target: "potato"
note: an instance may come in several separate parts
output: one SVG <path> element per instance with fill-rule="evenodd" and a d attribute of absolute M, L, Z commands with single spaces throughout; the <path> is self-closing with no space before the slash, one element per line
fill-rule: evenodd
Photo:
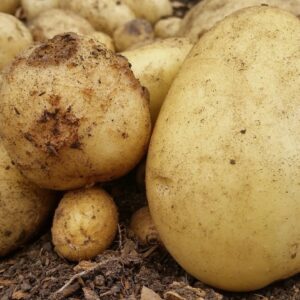
<path fill-rule="evenodd" d="M 21 0 L 21 4 L 25 14 L 27 20 L 31 20 L 36 17 L 41 13 L 58 7 L 59 3 L 59 0 Z"/>
<path fill-rule="evenodd" d="M 181 26 L 182 20 L 181 18 L 175 17 L 172 17 L 164 19 L 158 21 L 155 25 L 154 30 L 156 36 L 160 38 L 168 38 L 177 36 L 177 34 Z"/>
<path fill-rule="evenodd" d="M 8 13 L 13 14 L 16 10 L 20 3 L 20 0 L 1 0 L 0 3 L 0 12 Z"/>
<path fill-rule="evenodd" d="M 94 187 L 95 188 L 84 189 L 73 191 L 66 193 L 60 203 L 55 213 L 52 230 L 52 239 L 57 253 L 69 260 L 76 261 L 91 259 L 108 248 L 112 242 L 116 234 L 118 226 L 118 214 L 116 205 L 110 195 L 100 188 Z"/>
<path fill-rule="evenodd" d="M 60 3 L 61 8 L 69 9 L 80 15 L 85 18 L 93 25 L 96 30 L 103 31 L 111 35 L 116 28 L 126 23 L 131 20 L 135 19 L 135 15 L 129 7 L 121 0 L 117 1 L 105 0 L 84 0 L 86 1 L 78 0 L 61 0 Z"/>
<path fill-rule="evenodd" d="M 108 181 L 126 174 L 138 163 L 146 151 L 151 129 L 148 94 L 133 74 L 126 59 L 108 50 L 101 44 L 90 38 L 70 33 L 57 36 L 44 43 L 32 47 L 17 58 L 3 74 L 3 82 L 0 88 L 0 121 L 2 125 L 0 131 L 6 148 L 18 167 L 26 177 L 39 186 L 57 190 L 67 190 L 92 184 L 98 181 Z"/>
<path fill-rule="evenodd" d="M 141 208 L 135 212 L 131 218 L 130 224 L 130 228 L 132 231 L 136 236 L 140 242 L 140 243 L 144 245 L 150 244 L 157 244 L 159 240 L 159 237 L 151 216 L 148 207 L 143 207 Z"/>
<path fill-rule="evenodd" d="M 163 243 L 180 265 L 201 281 L 222 289 L 234 291 L 248 291 L 258 289 L 272 282 L 296 274 L 300 268 L 299 226 L 300 210 L 300 129 L 299 125 L 300 59 L 299 50 L 300 20 L 283 10 L 261 6 L 245 9 L 228 17 L 204 35 L 190 53 L 178 74 L 168 94 L 156 124 L 150 145 L 146 169 L 146 186 L 151 214 Z"/>
<path fill-rule="evenodd" d="M 132 69 L 136 77 L 140 80 L 141 84 L 147 88 L 150 94 L 150 109 L 152 122 L 154 124 L 162 104 L 168 92 L 170 86 L 173 80 L 185 58 L 193 45 L 186 39 L 182 38 L 172 38 L 167 40 L 158 41 L 136 49 L 127 51 L 122 53 L 129 61 L 132 66 Z"/>
<path fill-rule="evenodd" d="M 1 143 L 0 144 L 0 257 L 7 255 L 18 248 L 39 233 L 53 210 L 56 203 L 55 196 L 52 192 L 40 189 L 31 183 L 21 175 L 9 157 Z"/>
<path fill-rule="evenodd" d="M 35 41 L 42 41 L 53 38 L 56 35 L 68 32 L 73 32 L 78 34 L 87 35 L 95 31 L 90 23 L 85 19 L 74 13 L 73 12 L 59 9 L 50 9 L 43 12 L 30 22 L 29 28 L 31 31 Z"/>
<path fill-rule="evenodd" d="M 11 61 L 16 55 L 27 47 L 32 43 L 32 38 L 30 32 L 23 23 L 13 16 L 5 13 L 0 13 L 0 70 L 7 64 L 11 62 Z"/>
<path fill-rule="evenodd" d="M 179 35 L 188 37 L 191 41 L 195 42 L 208 30 L 225 17 L 240 9 L 257 5 L 268 5 L 277 7 L 291 12 L 296 15 L 300 15 L 300 1 L 298 0 L 228 0 L 203 0 L 192 8 L 190 10 L 186 15 L 183 20 L 182 25 L 179 31 Z"/>
<path fill-rule="evenodd" d="M 114 41 L 113 40 L 110 36 L 102 32 L 98 31 L 91 32 L 93 33 L 88 34 L 88 36 L 96 40 L 96 41 L 105 45 L 107 49 L 112 50 L 110 51 L 115 51 Z"/>
<path fill-rule="evenodd" d="M 137 17 L 146 19 L 152 23 L 154 23 L 160 19 L 161 18 L 167 16 L 172 15 L 172 6 L 170 1 L 168 0 L 124 0 L 125 3 L 133 10 Z"/>
<path fill-rule="evenodd" d="M 113 35 L 113 38 L 115 42 L 116 47 L 118 51 L 123 51 L 129 48 L 133 45 L 147 41 L 151 41 L 154 40 L 154 34 L 152 26 L 149 22 L 143 19 L 135 19 L 123 25 L 122 25 L 116 29 Z"/>

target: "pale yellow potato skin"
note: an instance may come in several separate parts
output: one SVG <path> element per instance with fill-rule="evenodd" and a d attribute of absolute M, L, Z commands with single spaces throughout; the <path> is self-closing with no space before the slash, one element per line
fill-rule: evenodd
<path fill-rule="evenodd" d="M 33 182 L 42 187 L 58 190 L 68 190 L 92 184 L 99 181 L 108 181 L 124 175 L 136 166 L 147 149 L 151 128 L 148 94 L 134 76 L 126 59 L 108 50 L 101 44 L 93 39 L 71 33 L 58 36 L 42 44 L 31 47 L 14 61 L 3 73 L 3 80 L 0 89 L 0 121 L 2 125 L 0 131 L 6 148 L 20 170 Z"/>
<path fill-rule="evenodd" d="M 71 261 L 77 261 L 91 259 L 108 248 L 112 242 L 116 234 L 118 225 L 118 214 L 116 205 L 110 195 L 100 188 L 94 187 L 95 188 L 83 189 L 69 192 L 64 195 L 55 213 L 52 229 L 52 239 L 57 253 Z"/>
<path fill-rule="evenodd" d="M 146 245 L 158 243 L 159 239 L 159 236 L 154 224 L 151 216 L 148 207 L 142 207 L 133 214 L 130 221 L 130 228 L 132 231 L 136 236 L 141 244 Z"/>
<path fill-rule="evenodd" d="M 13 14 L 19 5 L 20 4 L 20 0 L 1 0 L 0 3 L 0 12 L 8 13 Z"/>
<path fill-rule="evenodd" d="M 95 31 L 87 35 L 90 37 L 105 45 L 107 49 L 112 50 L 110 51 L 115 51 L 115 48 L 113 39 L 108 35 L 102 32 L 98 31 Z"/>
<path fill-rule="evenodd" d="M 280 8 L 288 11 L 296 15 L 300 15 L 300 0 L 203 0 L 189 10 L 185 16 L 181 25 L 181 27 L 177 34 L 180 36 L 185 36 L 189 38 L 192 42 L 197 42 L 200 37 L 208 30 L 213 27 L 216 23 L 220 21 L 227 16 L 241 9 L 253 6 L 264 5 L 268 5 Z"/>
<path fill-rule="evenodd" d="M 160 19 L 160 18 L 172 15 L 172 6 L 170 1 L 168 0 L 124 0 L 125 3 L 133 10 L 137 17 L 146 19 L 147 20 L 153 23 L 154 23 Z"/>
<path fill-rule="evenodd" d="M 95 31 L 91 24 L 87 20 L 76 14 L 71 11 L 68 11 L 60 9 L 50 9 L 45 11 L 40 14 L 30 22 L 29 27 L 36 42 L 37 41 L 43 41 L 52 38 L 56 35 L 68 32 L 72 32 L 83 35 L 87 35 L 92 33 Z"/>
<path fill-rule="evenodd" d="M 300 55 L 299 48 L 300 26 L 299 19 L 288 13 L 275 8 L 256 7 L 243 10 L 225 19 L 203 36 L 185 61 L 168 94 L 156 123 L 150 145 L 146 169 L 146 190 L 151 214 L 162 241 L 171 254 L 184 269 L 202 281 L 218 288 L 234 291 L 246 291 L 258 289 L 274 281 L 293 275 L 300 271 L 300 156 L 299 102 L 300 88 Z"/>
<path fill-rule="evenodd" d="M 13 16 L 5 13 L 0 13 L 0 70 L 6 65 L 11 62 L 16 55 L 29 46 L 32 42 L 32 37 L 30 32 L 23 23 Z"/>
<path fill-rule="evenodd" d="M 33 19 L 43 12 L 56 8 L 59 6 L 59 0 L 21 0 L 21 4 L 25 14 L 27 20 L 31 20 Z"/>
<path fill-rule="evenodd" d="M 84 0 L 86 1 L 78 0 L 60 0 L 60 7 L 62 8 L 71 10 L 85 18 L 93 25 L 96 30 L 102 31 L 112 35 L 115 29 L 125 23 L 136 18 L 132 10 L 121 0 L 117 1 L 105 0 Z"/>
<path fill-rule="evenodd" d="M 177 17 L 172 17 L 164 19 L 158 21 L 155 25 L 154 30 L 155 36 L 161 38 L 168 38 L 177 36 L 182 24 L 182 19 Z"/>
<path fill-rule="evenodd" d="M 50 216 L 53 211 L 56 204 L 56 198 L 53 192 L 41 189 L 31 183 L 21 175 L 21 174 L 16 168 L 1 143 L 0 144 L 0 257 L 4 256 L 12 252 L 31 239 L 38 233 L 40 232 L 45 222 Z"/>
<path fill-rule="evenodd" d="M 129 50 L 121 53 L 123 55 L 129 60 L 132 69 L 136 77 L 140 80 L 141 84 L 147 88 L 150 94 L 150 108 L 152 123 L 154 124 L 158 115 L 161 106 L 176 75 L 180 67 L 193 45 L 185 38 L 172 38 L 168 39 L 157 41 L 133 50 Z"/>

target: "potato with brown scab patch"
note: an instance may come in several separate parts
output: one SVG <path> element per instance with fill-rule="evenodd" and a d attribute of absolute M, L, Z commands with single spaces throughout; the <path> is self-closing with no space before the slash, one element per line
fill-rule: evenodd
<path fill-rule="evenodd" d="M 133 74 L 126 59 L 108 50 L 104 46 L 93 39 L 73 34 L 63 34 L 56 37 L 42 44 L 33 46 L 16 59 L 4 73 L 0 93 L 1 100 L 0 109 L 1 134 L 6 148 L 20 170 L 33 182 L 42 187 L 60 190 L 77 188 L 99 181 L 108 181 L 119 177 L 130 171 L 139 161 L 146 151 L 151 129 L 148 94 Z"/>
<path fill-rule="evenodd" d="M 7 64 L 11 62 L 16 55 L 27 47 L 32 43 L 32 37 L 30 32 L 23 23 L 13 16 L 5 13 L 0 13 L 0 70 Z"/>
<path fill-rule="evenodd" d="M 0 144 L 0 257 L 8 254 L 18 248 L 36 235 L 42 228 L 44 224 L 50 216 L 56 204 L 55 193 L 41 189 L 31 183 L 25 178 L 21 174 L 16 168 L 4 148 L 2 144 Z"/>
<path fill-rule="evenodd" d="M 127 49 L 136 44 L 154 40 L 154 34 L 153 29 L 151 23 L 146 20 L 142 19 L 135 19 L 117 28 L 113 34 L 113 38 L 115 42 L 116 47 L 118 51 L 123 51 Z"/>
<path fill-rule="evenodd" d="M 57 253 L 70 260 L 75 261 L 90 259 L 101 253 L 110 246 L 117 232 L 118 218 L 117 208 L 113 200 L 110 195 L 100 188 L 94 187 L 95 188 L 77 190 L 66 193 L 60 203 L 55 213 L 52 229 L 52 239 Z"/>
<path fill-rule="evenodd" d="M 27 20 L 31 20 L 36 17 L 40 14 L 44 12 L 58 7 L 59 5 L 59 0 L 21 0 L 21 4 L 25 15 Z"/>
<path fill-rule="evenodd" d="M 52 38 L 56 35 L 65 33 L 69 32 L 73 32 L 78 34 L 87 35 L 95 31 L 92 26 L 87 20 L 76 14 L 70 11 L 59 9 L 51 9 L 45 11 L 40 14 L 29 23 L 29 29 L 31 30 L 33 37 L 35 41 L 43 41 Z"/>
<path fill-rule="evenodd" d="M 0 12 L 9 13 L 13 14 L 19 5 L 20 1 L 21 0 L 1 0 L 0 3 Z"/>

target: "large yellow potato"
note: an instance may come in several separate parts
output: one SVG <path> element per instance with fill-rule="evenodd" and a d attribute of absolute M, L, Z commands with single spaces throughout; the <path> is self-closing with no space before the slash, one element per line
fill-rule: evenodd
<path fill-rule="evenodd" d="M 52 237 L 55 249 L 59 254 L 70 260 L 76 261 L 90 259 L 99 254 L 109 247 L 113 240 L 117 231 L 118 221 L 118 215 L 117 208 L 112 198 L 102 189 L 95 187 L 94 188 L 84 189 L 69 192 L 65 194 L 58 207 L 55 213 L 52 230 Z"/>
<path fill-rule="evenodd" d="M 32 42 L 32 37 L 30 32 L 23 23 L 13 16 L 5 13 L 0 13 L 0 70 L 7 64 L 11 62 L 14 57 L 20 52 L 29 46 Z"/>
<path fill-rule="evenodd" d="M 280 8 L 288 11 L 296 15 L 300 15 L 300 0 L 203 0 L 196 5 L 188 12 L 184 18 L 180 29 L 177 35 L 189 37 L 191 41 L 195 42 L 208 30 L 213 27 L 216 23 L 220 21 L 225 17 L 240 9 L 257 5 L 268 5 Z"/>
<path fill-rule="evenodd" d="M 130 171 L 139 161 L 146 151 L 151 129 L 148 94 L 133 74 L 126 59 L 108 50 L 100 43 L 93 39 L 69 33 L 58 36 L 41 44 L 33 46 L 16 59 L 4 72 L 0 93 L 0 131 L 6 148 L 20 170 L 33 182 L 42 187 L 60 190 L 71 189 L 91 184 L 98 181 L 108 181 L 121 176 Z"/>
<path fill-rule="evenodd" d="M 133 50 L 129 50 L 121 53 L 130 61 L 131 67 L 136 77 L 140 80 L 141 84 L 147 88 L 150 94 L 150 109 L 152 122 L 155 122 L 161 106 L 166 96 L 175 76 L 188 53 L 192 47 L 192 45 L 187 39 L 181 38 L 172 38 L 164 40 L 157 41 Z"/>
<path fill-rule="evenodd" d="M 170 0 L 122 0 L 133 10 L 137 17 L 146 19 L 147 20 L 153 23 L 157 21 L 161 18 L 167 16 L 172 15 L 172 6 Z"/>
<path fill-rule="evenodd" d="M 43 12 L 56 8 L 59 6 L 59 0 L 21 0 L 21 4 L 25 14 L 27 20 L 31 20 L 36 17 Z"/>
<path fill-rule="evenodd" d="M 131 20 L 135 19 L 135 15 L 129 7 L 121 0 L 117 1 L 107 0 L 84 0 L 86 1 L 78 0 L 60 0 L 60 7 L 62 8 L 71 10 L 85 18 L 94 26 L 94 28 L 100 31 L 103 31 L 109 34 L 113 34 L 115 29 Z"/>
<path fill-rule="evenodd" d="M 20 0 L 1 0 L 0 3 L 0 12 L 9 13 L 13 14 L 19 5 L 20 4 Z"/>
<path fill-rule="evenodd" d="M 53 192 L 43 190 L 34 185 L 24 178 L 16 168 L 1 143 L 0 144 L 0 257 L 8 254 L 19 247 L 39 233 L 45 223 L 54 209 L 56 202 Z"/>
<path fill-rule="evenodd" d="M 30 22 L 29 28 L 31 31 L 33 36 L 36 41 L 41 41 L 52 38 L 56 35 L 68 32 L 73 32 L 78 34 L 87 35 L 95 31 L 91 24 L 87 20 L 76 14 L 70 11 L 59 9 L 50 9 L 41 13 L 35 18 Z"/>
<path fill-rule="evenodd" d="M 167 96 L 156 124 L 150 145 L 146 171 L 146 185 L 151 214 L 162 241 L 175 259 L 190 273 L 199 279 L 218 288 L 235 291 L 247 291 L 260 288 L 274 281 L 293 275 L 300 271 L 300 129 L 299 125 L 300 113 L 299 107 L 300 93 L 300 51 L 299 47 L 300 21 L 292 15 L 279 9 L 264 7 L 255 7 L 243 10 L 225 19 L 204 35 L 189 55 L 178 74 Z"/>

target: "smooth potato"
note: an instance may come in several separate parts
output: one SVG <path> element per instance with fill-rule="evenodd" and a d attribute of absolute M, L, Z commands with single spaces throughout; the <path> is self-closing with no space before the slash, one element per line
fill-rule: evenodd
<path fill-rule="evenodd" d="M 77 261 L 91 259 L 108 248 L 112 242 L 116 234 L 118 226 L 118 214 L 116 205 L 110 195 L 100 188 L 94 187 L 95 188 L 83 189 L 69 192 L 65 194 L 58 207 L 55 213 L 52 229 L 52 238 L 55 249 L 61 256 L 73 261 Z"/>
<path fill-rule="evenodd" d="M 36 17 L 43 12 L 56 8 L 59 6 L 59 0 L 21 0 L 21 4 L 25 15 L 27 20 L 31 20 Z"/>
<path fill-rule="evenodd" d="M 53 192 L 43 190 L 34 185 L 22 176 L 13 163 L 1 143 L 0 144 L 0 257 L 7 255 L 18 248 L 31 239 L 40 232 L 53 211 L 56 204 L 56 198 Z"/>
<path fill-rule="evenodd" d="M 112 35 L 115 29 L 126 23 L 131 20 L 136 18 L 133 12 L 122 0 L 118 1 L 104 0 L 84 0 L 86 1 L 78 0 L 60 0 L 60 8 L 71 10 L 85 18 L 93 25 L 96 30 L 102 31 Z"/>
<path fill-rule="evenodd" d="M 76 14 L 70 11 L 63 10 L 59 9 L 50 9 L 41 13 L 35 18 L 30 22 L 29 29 L 31 30 L 33 37 L 35 41 L 42 41 L 53 38 L 56 35 L 69 32 L 73 32 L 78 34 L 87 35 L 92 33 L 95 31 L 91 24 L 87 20 Z"/>
<path fill-rule="evenodd" d="M 132 69 L 136 77 L 140 80 L 141 84 L 147 88 L 150 94 L 150 108 L 152 123 L 154 124 L 161 106 L 176 75 L 182 63 L 192 47 L 192 44 L 187 39 L 181 38 L 172 38 L 164 40 L 157 41 L 133 50 L 129 50 L 121 53 L 129 60 Z"/>
<path fill-rule="evenodd" d="M 113 39 L 108 35 L 102 32 L 98 31 L 91 32 L 93 33 L 88 34 L 88 36 L 105 45 L 106 48 L 112 51 L 115 51 L 115 48 Z"/>
<path fill-rule="evenodd" d="M 23 23 L 13 16 L 5 13 L 0 13 L 0 70 L 6 65 L 11 62 L 16 55 L 29 46 L 32 42 L 32 37 L 30 32 Z"/>
<path fill-rule="evenodd" d="M 0 129 L 4 144 L 13 160 L 26 177 L 39 186 L 57 190 L 66 190 L 85 186 L 100 181 L 108 181 L 122 176 L 135 167 L 143 156 L 147 148 L 151 129 L 148 94 L 135 77 L 126 59 L 110 51 L 102 44 L 91 38 L 70 33 L 57 36 L 41 44 L 35 45 L 18 57 L 3 74 L 3 82 L 0 89 L 0 121 L 2 125 Z"/>
<path fill-rule="evenodd" d="M 154 28 L 155 36 L 161 38 L 168 38 L 177 36 L 182 24 L 182 19 L 177 17 L 172 17 L 168 18 L 160 20 L 156 23 Z"/>
<path fill-rule="evenodd" d="M 278 9 L 262 6 L 242 10 L 226 18 L 202 37 L 186 59 L 173 84 L 165 101 L 156 124 L 150 145 L 146 169 L 146 186 L 151 214 L 163 243 L 180 265 L 193 275 L 204 282 L 222 289 L 234 291 L 248 291 L 258 289 L 274 281 L 288 277 L 300 271 L 299 225 L 300 209 L 300 129 L 299 125 L 300 65 L 299 39 L 300 35 L 300 20 L 289 13 Z"/>
<path fill-rule="evenodd" d="M 227 16 L 241 9 L 257 5 L 268 5 L 280 8 L 288 11 L 296 15 L 300 15 L 300 1 L 296 0 L 225 0 L 203 0 L 196 5 L 188 12 L 184 18 L 180 29 L 178 33 L 179 36 L 185 36 L 189 38 L 192 42 L 197 42 L 200 37 L 208 30 L 213 27 L 216 23 L 220 21 Z"/>

